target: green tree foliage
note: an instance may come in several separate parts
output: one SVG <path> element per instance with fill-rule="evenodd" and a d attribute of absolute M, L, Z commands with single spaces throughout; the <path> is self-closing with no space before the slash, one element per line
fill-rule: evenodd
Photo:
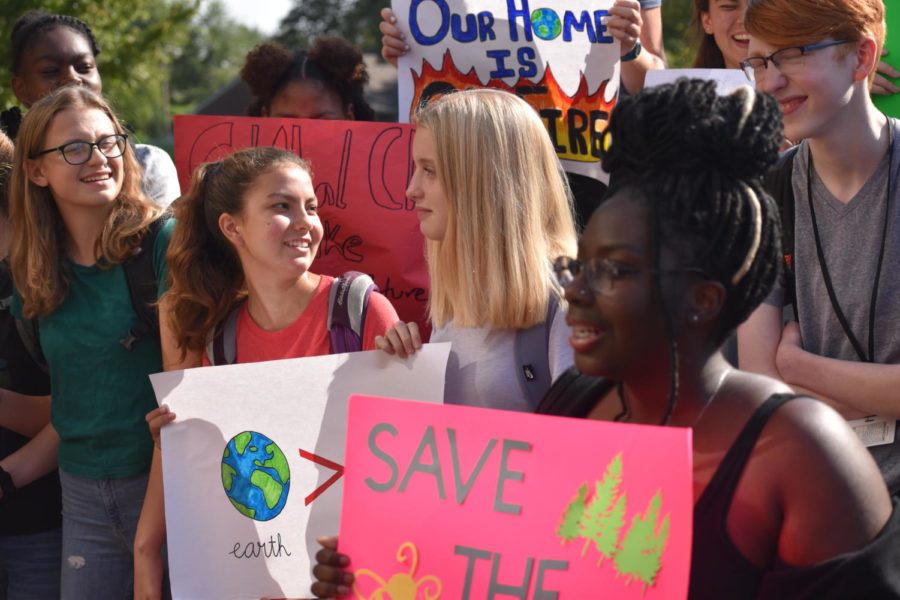
<path fill-rule="evenodd" d="M 622 454 L 618 453 L 611 461 L 607 467 L 602 480 L 595 482 L 595 491 L 579 522 L 581 536 L 585 538 L 585 542 L 582 552 L 584 556 L 592 540 L 601 557 L 599 563 L 605 558 L 610 558 L 616 553 L 620 531 L 624 524 L 624 513 L 626 505 L 626 495 L 619 492 L 622 481 Z"/>
<path fill-rule="evenodd" d="M 661 567 L 661 556 L 665 548 L 669 530 L 669 518 L 668 514 L 659 524 L 659 517 L 663 494 L 659 490 L 650 501 L 643 514 L 635 515 L 622 543 L 621 548 L 614 556 L 615 567 L 620 575 L 626 575 L 626 584 L 635 579 L 642 581 L 646 587 L 652 586 Z"/>
<path fill-rule="evenodd" d="M 580 536 L 581 532 L 579 524 L 585 509 L 585 505 L 588 492 L 588 485 L 584 482 L 564 513 L 562 517 L 560 525 L 557 531 L 557 535 L 563 539 L 564 543 L 573 541 Z"/>
<path fill-rule="evenodd" d="M 687 68 L 692 65 L 694 53 L 694 43 L 691 30 L 692 10 L 693 0 L 664 0 L 662 7 L 664 38 L 664 44 L 670 68 Z"/>
<path fill-rule="evenodd" d="M 339 35 L 360 46 L 364 52 L 380 53 L 381 43 L 381 35 L 377 26 L 381 20 L 380 11 L 383 7 L 390 6 L 390 0 L 295 0 L 295 5 L 281 23 L 276 39 L 283 44 L 292 48 L 307 48 L 315 37 L 326 34 Z"/>
<path fill-rule="evenodd" d="M 247 53 L 252 47 L 264 38 L 263 33 L 235 21 L 231 18 L 220 0 L 214 0 L 205 5 L 205 10 L 194 17 L 184 45 L 178 50 L 170 68 L 172 109 L 175 114 L 191 112 L 197 104 L 222 87 L 239 74 Z"/>
<path fill-rule="evenodd" d="M 130 0 L 126 1 L 92 0 L 5 0 L 0 15 L 0 30 L 3 34 L 0 56 L 4 74 L 0 79 L 0 106 L 6 107 L 16 103 L 10 87 L 10 35 L 14 21 L 27 10 L 36 8 L 51 12 L 73 15 L 87 22 L 94 32 L 102 49 L 98 62 L 102 76 L 105 95 L 111 100 L 118 113 L 134 130 L 141 141 L 157 141 L 167 136 L 171 126 L 171 117 L 168 106 L 168 67 L 174 55 L 186 39 L 192 17 L 199 7 L 199 0 Z"/>

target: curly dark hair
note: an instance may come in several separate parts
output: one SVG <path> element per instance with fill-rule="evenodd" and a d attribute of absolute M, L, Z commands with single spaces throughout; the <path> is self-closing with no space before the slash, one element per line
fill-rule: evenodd
<path fill-rule="evenodd" d="M 22 56 L 38 34 L 56 27 L 65 26 L 84 36 L 90 44 L 93 55 L 98 56 L 101 51 L 93 32 L 85 22 L 73 16 L 45 12 L 38 10 L 30 10 L 17 19 L 13 26 L 11 37 L 11 59 L 10 68 L 13 74 L 18 75 L 21 67 Z"/>
<path fill-rule="evenodd" d="M 607 132 L 611 142 L 602 155 L 603 167 L 611 174 L 610 195 L 624 188 L 635 190 L 648 204 L 654 269 L 658 269 L 661 245 L 676 251 L 681 263 L 701 269 L 709 279 L 720 282 L 727 292 L 718 325 L 716 343 L 721 343 L 769 294 L 780 269 L 779 211 L 762 187 L 762 178 L 776 160 L 783 130 L 780 110 L 774 98 L 745 86 L 729 96 L 717 95 L 715 82 L 681 79 L 674 83 L 647 89 L 637 95 L 621 99 L 612 114 Z M 672 318 L 664 302 L 659 301 L 670 342 L 671 374 L 670 402 L 665 421 L 671 416 L 677 391 L 678 360 Z M 663 298 L 658 272 L 653 278 L 656 298 Z"/>
<path fill-rule="evenodd" d="M 364 98 L 364 88 L 368 81 L 368 76 L 361 51 L 339 36 L 324 36 L 316 39 L 309 50 L 292 52 L 278 43 L 269 41 L 259 44 L 248 53 L 240 75 L 255 97 L 248 109 L 249 116 L 261 116 L 262 109 L 268 106 L 275 95 L 290 82 L 311 79 L 319 80 L 336 93 L 344 106 L 352 106 L 355 120 L 374 120 L 374 112 Z"/>

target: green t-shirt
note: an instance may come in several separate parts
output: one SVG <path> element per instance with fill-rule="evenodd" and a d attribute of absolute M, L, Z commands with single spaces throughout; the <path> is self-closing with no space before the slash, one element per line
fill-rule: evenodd
<path fill-rule="evenodd" d="M 137 322 L 123 268 L 120 264 L 105 270 L 95 266 L 87 267 L 71 263 L 71 286 L 64 301 L 51 315 L 39 317 L 40 344 L 50 369 L 52 402 L 51 420 L 60 437 L 59 467 L 68 473 L 89 478 L 121 478 L 139 474 L 148 470 L 152 452 L 152 442 L 144 416 L 157 405 L 148 375 L 163 370 L 159 338 L 152 336 L 138 341 L 129 352 L 119 341 Z M 174 225 L 174 219 L 170 219 L 160 230 L 153 248 L 153 262 L 161 295 L 165 288 L 167 269 L 165 255 Z M 21 317 L 21 299 L 16 295 L 13 305 L 14 314 Z"/>

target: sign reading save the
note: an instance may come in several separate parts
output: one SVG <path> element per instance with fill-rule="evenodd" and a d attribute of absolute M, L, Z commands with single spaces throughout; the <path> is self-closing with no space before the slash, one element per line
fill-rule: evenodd
<path fill-rule="evenodd" d="M 687 596 L 692 518 L 690 430 L 609 423 L 454 406 L 435 406 L 392 399 L 355 396 L 350 399 L 340 550 L 350 555 L 356 579 L 351 597 L 366 600 L 389 597 L 395 600 L 451 598 L 472 599 L 511 597 L 536 600 L 596 598 L 623 599 L 679 599 Z"/>

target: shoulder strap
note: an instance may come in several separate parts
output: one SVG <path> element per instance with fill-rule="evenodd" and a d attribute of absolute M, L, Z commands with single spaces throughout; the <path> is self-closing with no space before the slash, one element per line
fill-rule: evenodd
<path fill-rule="evenodd" d="M 133 309 L 138 318 L 137 324 L 119 341 L 129 352 L 137 341 L 154 334 L 158 336 L 159 328 L 159 320 L 157 307 L 158 295 L 158 283 L 153 258 L 155 241 L 162 226 L 167 222 L 171 215 L 167 212 L 151 223 L 139 246 L 131 257 L 123 263 L 123 267 Z"/>
<path fill-rule="evenodd" d="M 49 373 L 49 368 L 41 347 L 40 342 L 38 321 L 37 317 L 30 319 L 23 319 L 15 318 L 16 327 L 20 338 L 33 360 L 40 368 L 45 373 Z"/>
<path fill-rule="evenodd" d="M 336 278 L 331 287 L 329 294 L 327 325 L 332 353 L 342 353 L 362 350 L 362 340 L 369 297 L 372 292 L 379 289 L 369 275 L 355 271 L 348 271 Z"/>
<path fill-rule="evenodd" d="M 216 366 L 236 363 L 236 337 L 237 321 L 243 304 L 240 304 L 232 309 L 226 317 L 214 331 L 207 344 L 207 357 L 211 366 Z"/>
<path fill-rule="evenodd" d="M 552 383 L 552 376 L 549 361 L 549 344 L 551 327 L 559 308 L 559 298 L 555 293 L 551 293 L 549 299 L 546 319 L 530 328 L 517 330 L 514 345 L 516 365 L 521 372 L 516 374 L 521 388 L 533 409 L 537 408 L 546 392 L 550 389 Z"/>
<path fill-rule="evenodd" d="M 794 318 L 799 321 L 796 294 L 794 262 L 795 201 L 792 182 L 792 174 L 794 162 L 799 146 L 793 146 L 780 155 L 776 163 L 765 178 L 764 185 L 778 205 L 781 219 L 781 241 L 783 257 L 783 265 L 787 289 L 794 312 Z"/>
<path fill-rule="evenodd" d="M 713 476 L 702 495 L 700 501 L 716 499 L 725 516 L 730 506 L 732 497 L 739 482 L 747 461 L 755 446 L 759 436 L 773 414 L 784 404 L 788 401 L 801 396 L 793 394 L 774 394 L 755 410 L 744 426 L 720 463 Z"/>

